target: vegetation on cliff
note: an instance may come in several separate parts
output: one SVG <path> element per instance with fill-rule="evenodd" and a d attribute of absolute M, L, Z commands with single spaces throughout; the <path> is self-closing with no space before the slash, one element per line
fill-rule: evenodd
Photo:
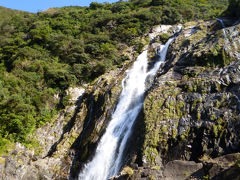
<path fill-rule="evenodd" d="M 73 7 L 55 8 L 34 14 L 1 8 L 0 37 L 0 147 L 5 146 L 8 141 L 18 141 L 28 143 L 26 139 L 27 135 L 32 132 L 35 128 L 49 122 L 60 109 L 67 105 L 68 96 L 65 96 L 65 90 L 70 86 L 80 85 L 84 82 L 90 82 L 100 75 L 117 66 L 121 66 L 121 63 L 128 58 L 120 54 L 128 46 L 135 46 L 135 48 L 141 50 L 143 45 L 137 38 L 148 32 L 152 26 L 158 24 L 172 24 L 197 19 L 207 19 L 216 17 L 226 8 L 227 0 L 200 0 L 196 1 L 186 0 L 132 0 L 127 2 L 122 1 L 112 4 L 91 3 L 90 7 Z M 57 98 L 53 97 L 59 93 L 61 101 Z"/>
<path fill-rule="evenodd" d="M 240 63 L 239 58 L 239 51 L 240 47 L 239 38 L 239 24 L 235 23 L 236 19 L 232 19 L 234 24 L 223 30 L 220 21 L 196 21 L 183 24 L 183 29 L 176 39 L 171 45 L 168 60 L 155 80 L 155 83 L 148 93 L 144 103 L 144 116 L 140 117 L 145 121 L 145 133 L 142 151 L 142 160 L 146 169 L 155 166 L 164 166 L 171 161 L 180 159 L 186 161 L 203 162 L 204 170 L 207 179 L 214 179 L 217 173 L 213 174 L 210 166 L 206 165 L 206 161 L 228 154 L 240 152 L 239 129 L 240 124 L 239 107 L 239 93 L 240 71 L 238 68 Z M 155 172 L 155 178 L 159 180 L 159 175 Z M 236 176 L 239 178 L 239 171 Z M 233 178 L 235 175 L 231 171 Z M 186 176 L 194 175 L 194 173 Z"/>

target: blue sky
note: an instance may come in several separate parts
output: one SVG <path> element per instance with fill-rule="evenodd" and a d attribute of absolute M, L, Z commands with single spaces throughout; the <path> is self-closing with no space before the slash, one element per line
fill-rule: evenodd
<path fill-rule="evenodd" d="M 72 5 L 77 6 L 75 5 L 82 6 L 87 6 L 92 2 L 97 2 L 101 3 L 106 2 L 113 3 L 111 2 L 116 2 L 119 0 L 0 0 L 0 6 L 2 6 L 13 9 L 22 10 L 32 12 L 36 12 L 45 10 L 51 7 L 57 7 L 70 6 Z"/>

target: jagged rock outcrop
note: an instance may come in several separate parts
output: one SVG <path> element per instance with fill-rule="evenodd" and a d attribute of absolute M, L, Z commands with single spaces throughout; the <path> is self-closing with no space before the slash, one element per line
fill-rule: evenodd
<path fill-rule="evenodd" d="M 240 25 L 232 25 L 223 30 L 220 23 L 214 20 L 205 22 L 201 21 L 186 23 L 176 39 L 171 45 L 168 52 L 167 60 L 158 73 L 152 85 L 146 93 L 143 109 L 140 113 L 134 126 L 134 132 L 129 140 L 124 161 L 127 166 L 118 176 L 111 179 L 195 179 L 229 179 L 239 178 L 240 126 L 240 41 Z M 125 76 L 125 72 L 130 66 L 136 57 L 130 57 L 130 61 L 126 62 L 124 66 L 103 75 L 94 82 L 79 89 L 69 89 L 68 93 L 73 95 L 72 104 L 59 114 L 53 122 L 48 124 L 36 131 L 37 136 L 42 148 L 38 152 L 25 147 L 19 143 L 9 154 L 0 158 L 0 179 L 32 179 L 76 179 L 80 170 L 87 161 L 92 158 L 97 145 L 109 121 L 121 91 L 121 81 Z M 149 67 L 156 60 L 155 52 L 159 47 L 159 43 L 163 43 L 177 31 L 178 26 L 155 26 L 150 34 L 146 35 L 144 41 L 149 40 L 149 46 L 145 46 L 149 51 Z M 129 54 L 135 51 L 129 49 Z"/>
<path fill-rule="evenodd" d="M 141 167 L 136 168 L 136 176 L 130 179 L 145 179 L 146 177 L 154 179 L 186 179 L 187 176 L 180 177 L 176 176 L 186 171 L 177 163 L 189 163 L 194 166 L 195 170 L 189 170 L 190 175 L 196 172 L 203 171 L 196 178 L 212 178 L 217 179 L 221 176 L 215 176 L 209 175 L 210 171 L 206 170 L 206 166 L 201 160 L 202 157 L 216 158 L 223 155 L 240 151 L 239 131 L 240 125 L 240 103 L 239 98 L 240 82 L 239 29 L 240 25 L 235 25 L 222 30 L 221 25 L 216 21 L 203 22 L 199 21 L 185 24 L 181 33 L 172 44 L 169 50 L 168 59 L 156 78 L 155 83 L 148 93 L 145 100 L 143 112 L 139 117 L 139 121 L 143 121 L 145 125 L 143 129 L 144 133 L 141 153 L 135 152 L 142 158 L 137 157 L 137 164 Z M 167 173 L 171 162 L 174 172 Z M 238 160 L 232 160 L 232 166 Z M 191 164 L 190 160 L 200 164 Z M 240 173 L 236 176 L 240 178 Z M 174 160 L 182 160 L 179 162 Z"/>

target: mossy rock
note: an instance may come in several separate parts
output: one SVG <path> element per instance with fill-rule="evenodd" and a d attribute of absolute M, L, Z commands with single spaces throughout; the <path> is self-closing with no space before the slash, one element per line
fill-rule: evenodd
<path fill-rule="evenodd" d="M 125 166 L 121 172 L 121 174 L 125 174 L 129 177 L 131 177 L 134 173 L 133 169 L 131 167 L 127 166 Z"/>
<path fill-rule="evenodd" d="M 195 64 L 199 66 L 214 67 L 222 67 L 226 66 L 230 64 L 232 60 L 231 59 L 225 51 L 224 49 L 220 48 L 220 50 L 217 46 L 217 48 L 214 48 L 207 52 L 204 52 L 200 54 L 197 54 L 193 55 L 192 59 Z"/>
<path fill-rule="evenodd" d="M 1 157 L 0 157 L 0 164 L 1 164 L 5 165 L 6 159 Z"/>
<path fill-rule="evenodd" d="M 166 43 L 171 36 L 172 35 L 168 33 L 164 33 L 159 35 L 160 41 L 161 42 L 164 44 Z"/>
<path fill-rule="evenodd" d="M 184 110 L 185 104 L 182 100 L 177 98 L 181 90 L 177 86 L 178 82 L 174 81 L 166 81 L 165 85 L 159 87 L 153 90 L 147 97 L 144 103 L 144 108 L 146 128 L 146 132 L 144 146 L 144 155 L 148 163 L 154 165 L 157 156 L 162 152 L 168 152 L 169 143 L 169 139 L 172 139 L 172 142 L 177 137 L 177 133 L 176 129 L 178 120 L 185 114 Z M 175 126 L 169 124 L 168 121 L 175 122 Z"/>

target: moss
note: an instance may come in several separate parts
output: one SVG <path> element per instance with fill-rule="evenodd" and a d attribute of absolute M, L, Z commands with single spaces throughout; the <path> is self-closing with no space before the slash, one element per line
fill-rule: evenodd
<path fill-rule="evenodd" d="M 185 134 L 181 134 L 180 137 L 181 142 L 182 141 L 186 139 L 186 138 Z"/>
<path fill-rule="evenodd" d="M 158 152 L 156 148 L 148 147 L 147 147 L 144 152 L 145 156 L 146 156 L 146 160 L 151 164 L 153 164 L 151 165 L 155 164 L 155 160 L 158 154 Z"/>
<path fill-rule="evenodd" d="M 191 175 L 191 172 L 185 171 L 182 173 L 187 177 Z"/>
<path fill-rule="evenodd" d="M 6 159 L 1 157 L 0 157 L 0 164 L 1 164 L 5 165 Z"/>
<path fill-rule="evenodd" d="M 211 85 L 211 81 L 209 79 L 205 78 L 204 79 L 202 78 L 190 78 L 182 87 L 183 88 L 182 90 L 189 93 L 198 93 L 205 94 L 210 93 L 208 92 L 212 89 L 208 87 L 212 86 Z"/>
<path fill-rule="evenodd" d="M 209 180 L 210 178 L 210 176 L 209 175 L 205 175 L 204 177 L 203 175 L 203 180 Z"/>
<path fill-rule="evenodd" d="M 214 137 L 217 138 L 218 136 L 218 127 L 215 125 L 213 125 L 213 129 Z"/>
<path fill-rule="evenodd" d="M 176 139 L 175 138 L 177 137 L 178 133 L 177 128 L 173 128 L 172 131 L 172 138 Z"/>
<path fill-rule="evenodd" d="M 150 180 L 156 180 L 155 176 L 151 175 L 149 177 Z"/>
<path fill-rule="evenodd" d="M 180 135 L 180 139 L 181 141 L 185 141 L 188 137 L 189 131 L 190 133 L 190 128 L 185 131 Z"/>
<path fill-rule="evenodd" d="M 222 88 L 221 89 L 221 85 L 217 82 L 215 82 L 214 85 L 214 90 L 218 92 L 220 92 Z M 218 107 L 219 107 L 219 106 L 218 105 Z"/>
<path fill-rule="evenodd" d="M 71 134 L 70 138 L 69 139 L 69 143 L 72 144 L 73 144 L 75 140 L 76 140 L 79 135 L 77 132 L 73 131 Z"/>
<path fill-rule="evenodd" d="M 221 49 L 222 49 L 220 45 L 216 44 L 213 48 L 210 49 L 211 54 L 214 56 L 218 56 L 219 53 L 221 53 Z"/>
<path fill-rule="evenodd" d="M 176 128 L 177 124 L 176 123 L 174 127 L 169 125 L 169 120 L 173 120 L 180 119 L 186 112 L 184 111 L 185 107 L 185 102 L 176 97 L 181 93 L 180 88 L 177 87 L 178 83 L 179 82 L 171 80 L 166 82 L 164 86 L 160 86 L 149 94 L 146 99 L 144 103 L 144 108 L 146 128 L 146 132 L 144 145 L 144 149 L 143 153 L 147 161 L 151 164 L 155 164 L 155 158 L 161 153 L 167 153 L 169 148 L 168 139 L 170 138 L 175 139 L 178 133 Z"/>
<path fill-rule="evenodd" d="M 214 124 L 212 127 L 212 131 L 215 138 L 221 137 L 224 131 L 225 128 L 226 127 L 221 124 L 217 123 L 218 124 Z"/>
<path fill-rule="evenodd" d="M 200 120 L 201 118 L 201 114 L 198 110 L 196 117 L 197 117 L 197 120 Z"/>
<path fill-rule="evenodd" d="M 225 66 L 229 65 L 232 61 L 232 60 L 225 50 L 224 48 L 222 51 L 222 55 L 223 65 Z"/>
<path fill-rule="evenodd" d="M 159 140 L 159 135 L 158 137 L 159 133 L 158 131 L 160 130 L 156 129 L 155 131 L 150 132 L 151 134 L 152 139 L 151 140 L 149 145 L 151 145 L 153 147 L 157 147 Z"/>
<path fill-rule="evenodd" d="M 203 99 L 202 101 L 202 98 L 198 98 L 200 99 L 195 99 L 192 104 L 191 110 L 193 111 L 197 106 L 198 105 L 201 103 L 202 103 Z"/>
<path fill-rule="evenodd" d="M 39 141 L 34 137 L 30 137 L 32 138 L 28 138 L 26 142 L 22 144 L 24 145 L 24 146 L 30 149 L 34 149 L 35 155 L 40 155 L 43 151 L 43 146 L 41 146 Z"/>
<path fill-rule="evenodd" d="M 204 154 L 200 159 L 199 157 L 199 161 L 202 162 L 210 162 L 215 163 L 215 162 L 208 154 Z"/>
<path fill-rule="evenodd" d="M 62 166 L 58 165 L 57 165 L 53 167 L 52 166 L 52 170 L 53 170 L 55 174 L 60 174 L 66 177 L 67 177 L 67 173 L 66 175 L 62 170 Z"/>
<path fill-rule="evenodd" d="M 196 86 L 192 83 L 187 83 L 189 84 L 185 84 L 184 89 L 186 92 L 196 92 Z"/>
<path fill-rule="evenodd" d="M 162 168 L 159 166 L 154 166 L 150 168 L 153 170 L 160 170 Z"/>
<path fill-rule="evenodd" d="M 240 168 L 240 159 L 235 162 L 235 167 Z"/>
<path fill-rule="evenodd" d="M 160 39 L 160 41 L 164 44 L 167 42 L 171 35 L 167 33 L 163 33 L 159 35 Z"/>
<path fill-rule="evenodd" d="M 132 168 L 128 166 L 124 167 L 121 173 L 123 174 L 127 174 L 130 178 L 134 173 L 134 172 Z"/>
<path fill-rule="evenodd" d="M 203 29 L 200 31 L 198 31 L 191 36 L 189 38 L 191 42 L 191 44 L 195 44 L 199 42 L 206 37 L 207 33 L 207 28 L 203 26 L 199 27 Z"/>
<path fill-rule="evenodd" d="M 24 165 L 24 161 L 22 159 L 18 159 L 18 164 L 20 165 Z"/>
<path fill-rule="evenodd" d="M 168 80 L 170 81 L 166 81 L 165 84 L 166 85 L 170 87 L 176 87 L 178 83 L 179 82 L 172 80 Z"/>
<path fill-rule="evenodd" d="M 197 24 L 197 22 L 195 21 L 188 21 L 190 22 L 186 22 L 183 26 L 183 27 L 196 26 Z"/>
<path fill-rule="evenodd" d="M 205 50 L 204 51 L 204 47 L 203 47 L 199 49 L 203 49 L 202 51 L 199 51 L 193 55 L 192 59 L 195 63 L 195 65 L 209 67 L 223 67 L 229 65 L 232 61 L 232 60 L 227 53 L 223 47 L 224 46 L 216 45 L 214 47 L 210 47 L 210 48 Z"/>
<path fill-rule="evenodd" d="M 210 117 L 211 122 L 212 121 L 216 120 L 216 115 L 215 114 L 211 114 Z"/>
<path fill-rule="evenodd" d="M 182 74 L 183 74 L 187 77 L 183 77 L 186 78 L 182 80 L 186 80 L 186 82 L 189 78 L 194 77 L 196 77 L 207 68 L 199 66 L 195 66 L 193 67 L 187 67 L 182 70 Z"/>
<path fill-rule="evenodd" d="M 181 117 L 182 116 L 184 115 L 185 103 L 186 102 L 180 100 L 176 102 L 176 108 L 177 116 Z"/>

